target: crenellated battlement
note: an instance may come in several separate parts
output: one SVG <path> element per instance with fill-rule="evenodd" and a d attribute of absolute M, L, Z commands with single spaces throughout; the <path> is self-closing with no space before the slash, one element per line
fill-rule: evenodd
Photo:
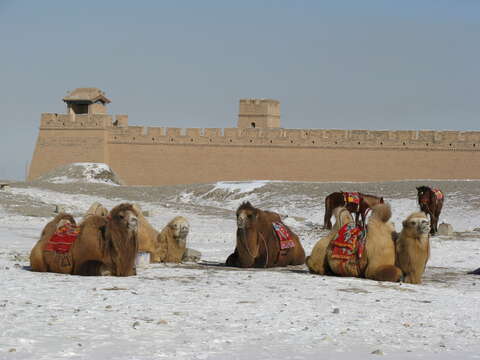
<path fill-rule="evenodd" d="M 68 114 L 46 113 L 41 114 L 40 129 L 104 129 L 120 127 L 128 127 L 128 115 L 115 115 L 115 121 L 112 115 L 104 114 Z"/>
<path fill-rule="evenodd" d="M 238 128 L 171 128 L 141 127 L 135 126 L 120 129 L 110 128 L 108 135 L 108 141 L 112 143 L 143 144 L 221 145 L 252 146 L 312 147 L 347 148 L 378 148 L 439 149 L 463 149 L 476 150 L 480 149 L 480 132 L 438 131 L 427 130 L 423 131 L 387 131 L 351 130 L 294 129 Z"/>

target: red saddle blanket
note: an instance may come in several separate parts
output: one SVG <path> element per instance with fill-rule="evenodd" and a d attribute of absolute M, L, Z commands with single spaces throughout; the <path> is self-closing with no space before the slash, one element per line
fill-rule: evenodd
<path fill-rule="evenodd" d="M 72 245 L 79 236 L 79 228 L 69 223 L 67 223 L 59 228 L 46 244 L 45 251 L 54 251 L 63 254 L 69 252 Z"/>
<path fill-rule="evenodd" d="M 441 190 L 439 189 L 432 189 L 432 190 L 434 193 L 437 199 L 439 200 L 443 199 L 444 196 Z"/>
<path fill-rule="evenodd" d="M 351 203 L 359 205 L 360 203 L 360 196 L 358 192 L 344 192 L 343 194 L 345 203 Z"/>
<path fill-rule="evenodd" d="M 332 258 L 336 259 L 349 260 L 356 256 L 358 260 L 362 257 L 365 247 L 366 234 L 364 230 L 360 227 L 355 225 L 355 223 L 350 223 L 343 226 L 339 231 L 336 237 L 332 241 Z"/>
<path fill-rule="evenodd" d="M 274 232 L 279 240 L 280 244 L 280 249 L 282 250 L 295 247 L 295 243 L 290 232 L 283 223 L 279 222 L 275 222 L 272 224 L 274 231 Z"/>

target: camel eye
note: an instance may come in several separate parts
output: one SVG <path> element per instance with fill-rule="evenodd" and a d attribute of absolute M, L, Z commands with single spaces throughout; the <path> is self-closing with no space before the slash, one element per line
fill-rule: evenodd
<path fill-rule="evenodd" d="M 416 224 L 416 222 L 415 221 L 411 221 L 410 224 L 411 226 L 415 226 Z"/>

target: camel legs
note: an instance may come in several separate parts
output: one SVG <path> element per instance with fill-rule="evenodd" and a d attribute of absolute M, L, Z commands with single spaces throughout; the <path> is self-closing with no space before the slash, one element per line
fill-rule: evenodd
<path fill-rule="evenodd" d="M 238 253 L 236 249 L 235 249 L 234 253 L 230 254 L 226 261 L 225 265 L 227 266 L 234 267 L 238 267 L 240 266 L 238 262 Z"/>
<path fill-rule="evenodd" d="M 31 270 L 33 271 L 42 272 L 46 272 L 49 270 L 48 269 L 43 256 L 43 244 L 39 244 L 37 243 L 32 251 L 30 255 L 30 260 Z"/>
<path fill-rule="evenodd" d="M 317 242 L 317 243 L 312 250 L 311 255 L 306 258 L 306 264 L 310 272 L 316 274 L 323 275 L 327 274 L 329 267 L 327 257 L 327 248 L 330 242 L 330 237 L 326 237 Z"/>
<path fill-rule="evenodd" d="M 372 269 L 371 270 L 368 266 L 365 273 L 366 278 L 374 280 L 381 281 L 399 282 L 402 276 L 402 271 L 397 267 L 393 265 L 382 265 Z"/>
<path fill-rule="evenodd" d="M 331 216 L 332 215 L 327 209 L 325 212 L 324 219 L 324 223 L 323 228 L 328 230 L 332 229 Z"/>
<path fill-rule="evenodd" d="M 436 217 L 432 214 L 430 214 L 431 222 L 431 228 L 430 233 L 432 236 L 436 234 L 438 230 L 437 228 L 438 218 L 439 217 Z"/>
<path fill-rule="evenodd" d="M 413 284 L 421 284 L 421 274 L 413 273 L 409 273 L 411 274 L 407 274 L 404 279 L 403 282 Z"/>

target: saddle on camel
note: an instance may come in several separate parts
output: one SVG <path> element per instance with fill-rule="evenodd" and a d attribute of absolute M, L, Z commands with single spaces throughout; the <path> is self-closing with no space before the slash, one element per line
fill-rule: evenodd
<path fill-rule="evenodd" d="M 289 265 L 300 265 L 305 263 L 305 253 L 298 237 L 288 226 L 283 223 L 280 216 L 276 213 L 268 211 L 264 211 L 254 207 L 248 201 L 241 204 L 236 213 L 237 221 L 236 244 L 234 252 L 226 259 L 226 266 L 247 268 L 252 267 L 260 268 L 281 267 Z"/>
<path fill-rule="evenodd" d="M 108 216 L 88 215 L 78 227 L 74 219 L 70 214 L 61 213 L 46 225 L 42 232 L 41 237 L 32 250 L 30 256 L 30 263 L 33 271 L 44 272 L 52 272 L 76 275 L 90 275 L 97 276 L 101 275 L 124 276 L 136 275 L 135 258 L 138 250 L 137 231 L 138 224 L 137 213 L 131 204 L 125 203 L 119 205 L 112 209 Z"/>
<path fill-rule="evenodd" d="M 360 226 L 364 227 L 366 219 L 369 209 L 378 204 L 384 203 L 383 197 L 376 196 L 357 192 L 335 192 L 328 195 L 325 199 L 324 229 L 332 229 L 331 217 L 335 208 L 340 207 L 344 207 L 351 213 L 355 214 L 355 223 Z"/>
<path fill-rule="evenodd" d="M 379 204 L 374 207 L 366 228 L 356 225 L 349 211 L 343 207 L 335 209 L 336 223 L 332 230 L 328 235 L 317 242 L 306 262 L 310 272 L 322 275 L 332 275 L 358 277 L 381 281 L 389 281 L 396 282 L 400 280 L 403 272 L 395 264 L 395 246 L 392 236 L 394 229 L 393 225 L 389 222 L 391 211 L 388 204 Z"/>
<path fill-rule="evenodd" d="M 430 217 L 430 221 L 431 225 L 430 234 L 433 235 L 438 232 L 438 223 L 440 214 L 442 209 L 445 196 L 443 192 L 440 189 L 432 188 L 425 186 L 416 187 L 417 191 L 417 197 L 421 212 L 422 211 Z"/>

